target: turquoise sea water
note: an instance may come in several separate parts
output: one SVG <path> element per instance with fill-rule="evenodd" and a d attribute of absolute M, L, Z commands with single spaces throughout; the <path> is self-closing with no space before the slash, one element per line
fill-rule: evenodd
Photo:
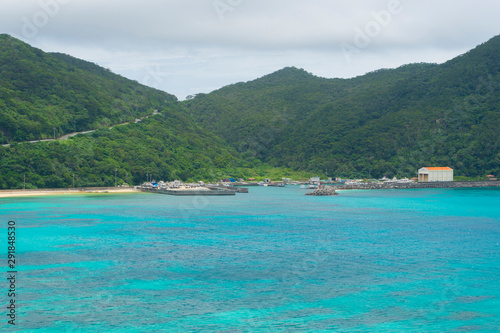
<path fill-rule="evenodd" d="M 17 317 L 15 328 L 11 327 L 3 313 L 1 327 L 10 331 L 63 332 L 192 332 L 499 332 L 500 318 L 500 189 L 444 189 L 345 191 L 334 197 L 304 197 L 305 190 L 296 187 L 276 188 L 251 187 L 249 194 L 239 194 L 234 197 L 177 197 L 153 194 L 120 194 L 60 196 L 0 199 L 0 215 L 5 231 L 0 241 L 5 259 L 7 221 L 15 219 L 17 228 Z M 2 304 L 7 304 L 7 292 L 2 292 Z M 6 258 L 3 271 L 8 271 Z"/>

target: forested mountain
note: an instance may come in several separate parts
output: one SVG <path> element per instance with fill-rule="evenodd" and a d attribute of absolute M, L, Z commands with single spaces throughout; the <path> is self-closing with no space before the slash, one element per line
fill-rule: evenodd
<path fill-rule="evenodd" d="M 171 180 L 176 179 L 186 180 L 215 179 L 235 173 L 234 167 L 254 166 L 240 159 L 236 151 L 216 136 L 199 127 L 172 95 L 140 85 L 136 82 L 123 78 L 93 64 L 66 55 L 45 53 L 7 35 L 1 35 L 0 40 L 0 130 L 3 135 L 3 143 L 12 142 L 9 147 L 0 146 L 0 189 L 11 188 L 22 188 L 26 178 L 26 188 L 61 187 L 77 186 L 113 186 L 116 171 L 118 183 L 139 184 L 148 174 L 157 179 Z M 94 133 L 73 137 L 66 141 L 27 143 L 16 143 L 24 140 L 52 137 L 55 126 L 59 135 L 75 131 L 100 129 Z M 138 122 L 109 129 L 108 126 L 132 120 L 147 115 L 152 115 L 154 109 L 160 113 Z"/>
<path fill-rule="evenodd" d="M 21 188 L 26 177 L 26 188 L 61 187 L 76 186 L 112 186 L 116 172 L 119 183 L 139 184 L 150 173 L 157 179 L 212 180 L 229 176 L 238 177 L 279 175 L 290 176 L 290 169 L 344 177 L 414 176 L 417 169 L 423 166 L 451 166 L 457 176 L 500 175 L 500 36 L 444 64 L 413 64 L 390 70 L 381 70 L 351 79 L 328 79 L 316 77 L 301 69 L 287 68 L 250 82 L 234 84 L 208 94 L 201 94 L 181 103 L 172 95 L 138 84 L 91 63 L 60 54 L 45 53 L 7 35 L 0 35 L 0 143 L 12 143 L 9 147 L 0 147 L 0 188 Z M 99 128 L 96 132 L 71 138 L 66 141 L 23 143 L 15 142 L 51 137 L 73 132 Z M 160 112 L 136 124 L 108 127 L 152 114 L 154 109 Z M 289 169 L 271 170 L 269 166 Z"/>
<path fill-rule="evenodd" d="M 455 169 L 457 175 L 470 176 L 500 173 L 500 137 L 498 133 L 500 126 L 500 35 L 465 54 L 443 64 L 413 64 L 390 70 L 381 70 L 351 79 L 320 79 L 298 68 L 286 68 L 251 82 L 234 84 L 208 94 L 200 94 L 183 103 L 195 119 L 205 128 L 217 133 L 240 152 L 246 160 L 258 159 L 273 165 L 320 172 L 327 171 L 329 175 L 356 177 L 379 177 L 385 175 L 414 176 L 418 168 L 424 166 L 449 166 Z"/>
<path fill-rule="evenodd" d="M 112 129 L 104 128 L 90 134 L 80 135 L 65 141 L 13 144 L 9 147 L 0 147 L 0 189 L 13 188 L 22 188 L 26 178 L 26 188 L 47 188 L 72 187 L 74 182 L 75 187 L 114 186 L 116 170 L 118 184 L 126 183 L 136 185 L 146 180 L 148 174 L 157 180 L 215 180 L 238 172 L 235 168 L 245 166 L 245 162 L 240 159 L 234 150 L 223 144 L 222 140 L 201 130 L 190 118 L 185 116 L 178 107 L 162 108 L 161 113 L 136 124 L 117 126 Z"/>
<path fill-rule="evenodd" d="M 72 132 L 89 130 L 133 120 L 146 115 L 167 104 L 176 102 L 175 96 L 141 85 L 136 82 L 115 74 L 94 64 L 62 54 L 46 53 L 8 35 L 0 35 L 0 143 L 50 138 Z"/>

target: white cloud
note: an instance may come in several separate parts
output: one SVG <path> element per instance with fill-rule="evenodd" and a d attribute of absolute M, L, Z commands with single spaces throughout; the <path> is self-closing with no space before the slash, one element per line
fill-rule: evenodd
<path fill-rule="evenodd" d="M 500 23 L 496 16 L 500 9 L 498 0 L 484 0 L 480 4 L 466 0 L 444 0 L 439 2 L 427 0 L 375 0 L 371 1 L 327 0 L 300 1 L 296 0 L 147 0 L 143 1 L 119 0 L 0 0 L 0 31 L 8 33 L 44 50 L 62 52 L 97 63 L 138 81 L 152 85 L 183 98 L 188 94 L 211 91 L 226 84 L 253 79 L 286 66 L 297 66 L 324 77 L 350 77 L 383 67 L 393 67 L 412 62 L 442 62 L 468 50 L 496 35 L 500 29 Z M 354 46 L 356 52 L 347 57 L 341 50 L 341 44 Z M 156 79 L 152 80 L 152 68 L 156 73 Z"/>

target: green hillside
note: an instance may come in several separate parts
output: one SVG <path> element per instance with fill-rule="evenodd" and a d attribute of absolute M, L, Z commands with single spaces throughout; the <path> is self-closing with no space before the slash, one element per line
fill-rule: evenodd
<path fill-rule="evenodd" d="M 284 166 L 299 170 L 326 172 L 330 175 L 350 177 L 414 176 L 418 167 L 435 165 L 454 167 L 457 175 L 472 176 L 500 173 L 500 139 L 498 133 L 500 126 L 500 35 L 467 53 L 443 64 L 411 64 L 392 70 L 381 70 L 351 79 L 320 79 L 298 68 L 286 68 L 251 82 L 234 84 L 208 94 L 201 94 L 183 103 L 192 115 L 204 128 L 216 132 L 235 148 L 249 161 L 259 160 L 277 166 Z"/>
<path fill-rule="evenodd" d="M 143 86 L 91 63 L 60 54 L 45 53 L 7 35 L 0 35 L 0 143 L 12 143 L 9 147 L 0 147 L 0 188 L 21 188 L 26 177 L 26 188 L 61 187 L 76 186 L 112 186 L 116 170 L 118 183 L 139 184 L 149 174 L 158 179 L 215 180 L 224 177 L 306 177 L 314 173 L 345 177 L 413 176 L 421 166 L 449 166 L 455 169 L 455 175 L 473 177 L 500 173 L 500 90 L 500 37 L 496 37 L 465 54 L 443 64 L 411 64 L 392 70 L 381 70 L 351 79 L 328 79 L 316 77 L 301 69 L 287 68 L 250 82 L 234 84 L 208 94 L 201 94 L 180 104 L 173 95 Z M 65 141 L 17 143 L 28 140 L 50 138 L 72 132 L 100 129 Z M 160 113 L 138 123 L 109 127 L 152 114 L 155 109 Z"/>
<path fill-rule="evenodd" d="M 65 55 L 48 53 L 32 47 L 8 35 L 0 35 L 0 143 L 50 138 L 72 132 L 89 130 L 133 120 L 139 117 L 147 115 L 169 102 L 176 102 L 176 98 L 169 94 L 141 85 L 134 81 L 124 78 L 94 64 Z"/>
<path fill-rule="evenodd" d="M 213 179 L 241 174 L 238 168 L 252 166 L 240 159 L 236 151 L 217 137 L 200 128 L 188 115 L 186 111 L 172 95 L 140 85 L 136 82 L 123 78 L 93 64 L 61 54 L 48 54 L 3 34 L 0 38 L 0 127 L 3 143 L 11 142 L 10 147 L 0 147 L 0 189 L 23 187 L 26 178 L 26 188 L 63 187 L 74 186 L 113 186 L 116 169 L 118 183 L 138 184 L 145 180 L 148 174 L 157 179 L 171 180 L 175 179 L 188 180 Z M 27 139 L 52 138 L 54 126 L 58 136 L 75 131 L 101 129 L 93 133 L 77 136 L 64 141 L 29 143 L 16 143 Z M 160 113 L 137 123 L 107 128 L 111 125 L 126 122 L 152 113 L 156 109 Z"/>
<path fill-rule="evenodd" d="M 223 145 L 220 139 L 205 133 L 187 117 L 183 116 L 177 107 L 164 108 L 161 114 L 151 117 L 139 123 L 115 127 L 111 129 L 104 128 L 90 134 L 80 135 L 65 141 L 13 144 L 9 147 L 0 147 L 0 188 L 22 188 L 26 176 L 26 188 L 46 188 L 71 187 L 75 178 L 75 186 L 113 186 L 116 168 L 118 184 L 126 183 L 135 185 L 145 181 L 148 174 L 157 180 L 190 180 L 213 179 L 227 175 L 236 166 L 245 166 L 234 151 Z"/>

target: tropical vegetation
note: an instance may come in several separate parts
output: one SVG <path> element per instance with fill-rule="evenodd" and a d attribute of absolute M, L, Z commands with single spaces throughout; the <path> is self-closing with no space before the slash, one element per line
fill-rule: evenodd
<path fill-rule="evenodd" d="M 412 177 L 421 166 L 451 166 L 460 179 L 479 179 L 487 174 L 500 175 L 500 54 L 500 36 L 444 64 L 413 64 L 390 70 L 384 69 L 351 79 L 329 79 L 317 77 L 301 69 L 289 67 L 250 82 L 233 84 L 208 94 L 199 94 L 181 103 L 172 95 L 124 78 L 94 64 L 62 54 L 46 53 L 7 35 L 0 35 L 0 144 L 0 188 L 28 188 L 86 186 L 112 186 L 116 184 L 138 184 L 147 179 L 210 181 L 226 178 L 306 178 L 314 175 L 350 178 Z M 69 133 L 96 130 L 64 140 L 30 143 L 26 141 L 55 138 Z"/>
<path fill-rule="evenodd" d="M 287 68 L 253 81 L 231 85 L 208 94 L 200 94 L 183 103 L 201 126 L 219 134 L 248 161 L 258 160 L 267 164 L 346 177 L 415 176 L 417 169 L 423 166 L 448 166 L 456 169 L 456 174 L 468 177 L 500 173 L 500 81 L 500 35 L 463 55 L 442 64 L 413 64 L 394 69 L 384 69 L 351 79 L 328 79 L 316 77 L 300 68 Z"/>

